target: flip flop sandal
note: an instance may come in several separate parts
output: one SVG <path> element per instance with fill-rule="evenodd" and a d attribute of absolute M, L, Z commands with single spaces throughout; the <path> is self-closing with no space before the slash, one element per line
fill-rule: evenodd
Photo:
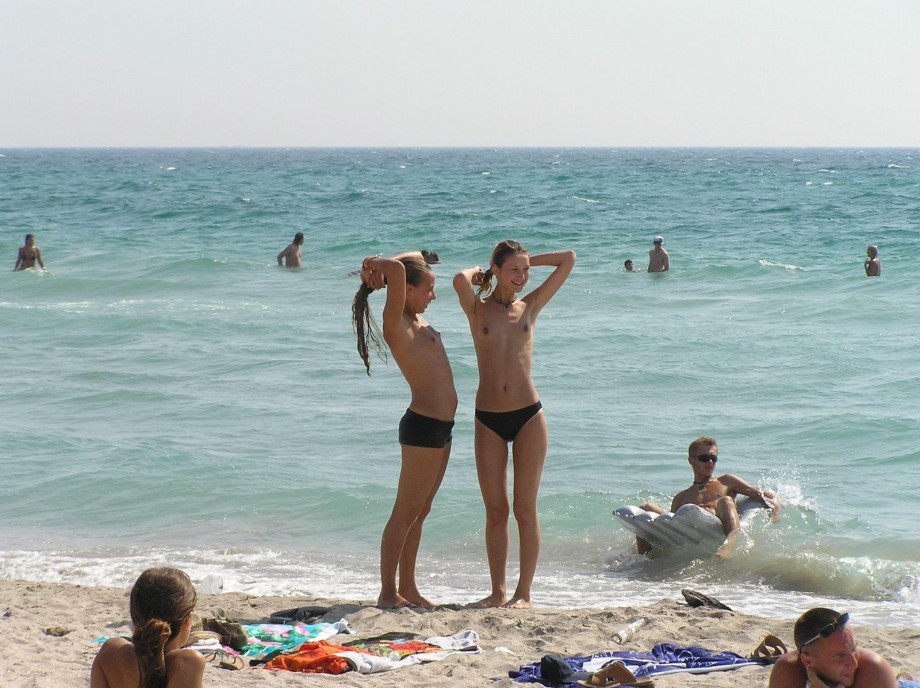
<path fill-rule="evenodd" d="M 245 669 L 246 664 L 245 660 L 242 656 L 230 654 L 224 650 L 214 650 L 202 653 L 207 663 L 220 669 L 237 670 Z"/>
<path fill-rule="evenodd" d="M 277 624 L 292 624 L 300 622 L 304 623 L 308 623 L 318 619 L 328 613 L 330 609 L 326 607 L 314 606 L 305 606 L 301 607 L 275 612 L 270 615 L 270 623 Z"/>
<path fill-rule="evenodd" d="M 588 676 L 586 680 L 576 682 L 586 688 L 615 688 L 626 687 L 653 688 L 655 684 L 654 680 L 649 678 L 638 678 L 620 661 L 614 661 Z"/>
<path fill-rule="evenodd" d="M 687 589 L 682 589 L 681 592 L 690 607 L 711 607 L 731 611 L 731 608 L 718 600 L 693 590 Z"/>
<path fill-rule="evenodd" d="M 774 663 L 784 654 L 789 651 L 781 639 L 774 635 L 768 633 L 751 654 L 749 658 L 753 660 L 760 661 L 770 664 Z"/>

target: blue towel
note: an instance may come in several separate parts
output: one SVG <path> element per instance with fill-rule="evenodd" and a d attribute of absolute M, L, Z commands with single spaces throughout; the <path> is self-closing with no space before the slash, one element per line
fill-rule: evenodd
<path fill-rule="evenodd" d="M 704 673 L 712 671 L 738 668 L 746 666 L 764 666 L 764 662 L 750 659 L 731 652 L 715 652 L 699 647 L 684 647 L 669 643 L 662 643 L 654 646 L 650 652 L 628 651 L 617 651 L 598 653 L 588 656 L 577 656 L 564 658 L 574 671 L 595 671 L 614 660 L 620 660 L 639 678 L 670 673 L 683 672 Z M 533 682 L 545 685 L 577 685 L 572 683 L 554 684 L 541 676 L 540 662 L 521 666 L 518 670 L 509 670 L 509 676 L 518 682 Z"/>

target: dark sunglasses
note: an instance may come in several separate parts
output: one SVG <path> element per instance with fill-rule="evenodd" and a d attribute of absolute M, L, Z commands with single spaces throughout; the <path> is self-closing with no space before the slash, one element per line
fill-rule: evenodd
<path fill-rule="evenodd" d="M 714 465 L 718 459 L 717 455 L 704 454 L 700 454 L 695 457 L 698 461 L 705 463 L 712 462 Z"/>
<path fill-rule="evenodd" d="M 849 613 L 842 613 L 835 622 L 828 624 L 821 628 L 818 634 L 803 643 L 799 648 L 803 648 L 813 642 L 821 638 L 827 638 L 837 630 L 841 630 L 848 623 L 849 617 Z"/>

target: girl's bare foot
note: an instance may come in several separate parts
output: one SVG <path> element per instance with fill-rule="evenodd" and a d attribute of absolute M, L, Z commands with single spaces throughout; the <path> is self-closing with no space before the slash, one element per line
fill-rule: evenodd
<path fill-rule="evenodd" d="M 532 607 L 530 600 L 517 597 L 516 596 L 501 606 L 504 608 L 515 609 L 531 609 Z"/>
<path fill-rule="evenodd" d="M 378 598 L 376 606 L 382 609 L 390 609 L 411 606 L 410 602 L 398 594 L 393 597 L 386 597 L 381 594 Z"/>
<path fill-rule="evenodd" d="M 493 594 L 481 600 L 467 604 L 464 608 L 478 609 L 502 607 L 505 601 L 504 596 Z"/>

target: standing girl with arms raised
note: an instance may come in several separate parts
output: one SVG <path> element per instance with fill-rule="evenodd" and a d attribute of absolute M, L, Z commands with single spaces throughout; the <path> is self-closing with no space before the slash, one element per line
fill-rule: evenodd
<path fill-rule="evenodd" d="M 368 304 L 368 297 L 373 290 L 386 288 L 387 295 L 383 313 L 383 337 L 411 390 L 411 403 L 399 425 L 402 464 L 394 507 L 382 535 L 380 559 L 381 590 L 378 599 L 378 607 L 395 607 L 409 604 L 428 607 L 433 606 L 418 590 L 415 579 L 415 567 L 422 534 L 422 527 L 444 475 L 449 457 L 457 399 L 452 372 L 440 335 L 420 316 L 435 297 L 435 275 L 420 253 L 407 253 L 393 258 L 369 257 L 364 260 L 361 273 L 362 284 L 354 299 L 352 318 L 357 337 L 357 347 L 368 373 L 370 350 L 382 351 L 382 344 Z"/>
<path fill-rule="evenodd" d="M 478 477 L 486 511 L 486 544 L 492 590 L 490 595 L 472 606 L 529 608 L 531 604 L 531 587 L 540 551 L 540 531 L 537 510 L 537 498 L 548 441 L 545 417 L 531 375 L 533 331 L 537 316 L 566 280 L 575 264 L 575 252 L 568 250 L 530 256 L 524 247 L 509 239 L 499 243 L 493 251 L 489 269 L 484 272 L 479 266 L 459 272 L 452 282 L 468 319 L 478 360 L 479 384 L 476 397 L 475 452 Z M 507 466 L 508 443 L 512 444 L 514 478 L 513 511 L 518 527 L 520 546 L 520 569 L 518 585 L 510 601 L 506 597 L 506 570 L 509 542 L 508 528 L 509 506 Z M 547 266 L 555 268 L 542 284 L 522 298 L 517 297 L 528 282 L 530 267 Z"/>

